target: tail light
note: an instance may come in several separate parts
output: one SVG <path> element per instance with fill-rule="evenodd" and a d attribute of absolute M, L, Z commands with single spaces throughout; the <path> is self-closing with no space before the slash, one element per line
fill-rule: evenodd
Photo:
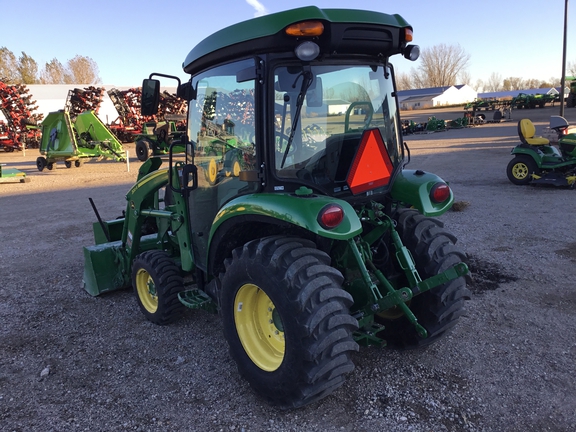
<path fill-rule="evenodd" d="M 430 197 L 433 202 L 437 203 L 441 203 L 447 200 L 450 196 L 451 192 L 450 188 L 447 184 L 443 183 L 436 183 L 430 191 Z"/>
<path fill-rule="evenodd" d="M 336 227 L 343 221 L 344 217 L 344 213 L 343 208 L 336 204 L 329 204 L 322 208 L 318 215 L 317 220 L 320 225 L 325 229 L 332 229 Z"/>

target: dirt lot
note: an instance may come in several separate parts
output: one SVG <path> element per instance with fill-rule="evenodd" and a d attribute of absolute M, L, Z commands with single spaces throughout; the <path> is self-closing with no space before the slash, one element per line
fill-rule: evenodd
<path fill-rule="evenodd" d="M 187 430 L 196 431 L 576 431 L 576 297 L 574 269 L 576 262 L 576 190 L 513 186 L 504 174 L 511 148 L 517 143 L 516 121 L 525 115 L 535 121 L 539 132 L 558 108 L 512 112 L 513 121 L 465 129 L 406 137 L 413 156 L 409 167 L 433 171 L 449 181 L 458 201 L 464 202 L 462 211 L 451 211 L 441 217 L 469 255 L 475 279 L 465 315 L 450 335 L 424 351 L 400 352 L 384 349 L 363 349 L 353 357 L 357 368 L 339 391 L 319 403 L 291 412 L 278 411 L 262 402 L 238 375 L 227 351 L 219 318 L 204 312 L 191 312 L 176 324 L 161 328 L 145 321 L 131 292 L 123 292 L 92 298 L 81 289 L 83 268 L 82 246 L 92 244 L 91 224 L 95 219 L 87 198 L 92 196 L 103 217 L 111 220 L 122 213 L 125 193 L 134 180 L 140 163 L 131 156 L 129 172 L 124 164 L 111 162 L 87 163 L 84 167 L 40 172 L 34 167 L 38 152 L 0 153 L 0 162 L 27 172 L 31 181 L 23 184 L 0 184 L 0 299 L 0 429 L 8 431 L 127 430 L 150 431 Z M 405 118 L 426 119 L 430 114 L 445 119 L 460 117 L 461 111 L 407 112 Z M 567 109 L 566 118 L 576 124 L 576 110 Z"/>

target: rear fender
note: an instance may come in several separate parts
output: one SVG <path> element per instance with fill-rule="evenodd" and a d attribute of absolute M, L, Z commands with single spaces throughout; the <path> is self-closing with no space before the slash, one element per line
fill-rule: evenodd
<path fill-rule="evenodd" d="M 512 155 L 524 155 L 532 157 L 539 167 L 541 167 L 542 163 L 542 156 L 534 149 L 523 146 L 516 146 L 511 152 Z"/>
<path fill-rule="evenodd" d="M 391 193 L 393 199 L 413 207 L 426 216 L 438 216 L 449 210 L 453 203 L 454 199 L 452 191 L 450 191 L 450 195 L 448 199 L 441 203 L 436 203 L 431 200 L 430 195 L 433 186 L 439 183 L 447 183 L 437 175 L 419 170 L 401 170 L 395 178 Z"/>
<path fill-rule="evenodd" d="M 305 229 L 316 235 L 336 240 L 346 240 L 360 233 L 362 228 L 359 218 L 350 204 L 344 201 L 324 196 L 309 195 L 304 197 L 290 194 L 258 194 L 241 196 L 227 203 L 218 213 L 215 218 L 210 235 L 210 242 L 215 233 L 223 223 L 237 216 L 252 216 L 267 217 Z M 317 219 L 321 210 L 328 204 L 337 204 L 344 210 L 344 219 L 338 226 L 332 229 L 327 229 L 321 226 Z"/>

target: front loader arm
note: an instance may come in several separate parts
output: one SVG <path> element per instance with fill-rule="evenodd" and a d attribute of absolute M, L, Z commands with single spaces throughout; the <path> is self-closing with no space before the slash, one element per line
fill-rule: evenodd
<path fill-rule="evenodd" d="M 162 210 L 158 207 L 158 191 L 168 184 L 168 169 L 153 171 L 141 178 L 127 194 L 127 204 L 125 220 L 122 236 L 122 243 L 126 251 L 126 258 L 129 263 L 142 251 L 141 243 L 142 237 L 142 227 L 148 217 L 158 220 L 158 231 L 156 243 L 163 242 L 168 231 L 175 235 L 174 241 L 178 243 L 180 254 L 179 258 L 184 271 L 190 271 L 194 267 L 191 249 L 191 243 L 187 207 L 182 191 L 172 191 L 173 201 Z M 173 182 L 178 183 L 178 169 L 172 171 L 174 176 Z"/>
<path fill-rule="evenodd" d="M 168 170 L 157 170 L 161 162 L 158 158 L 156 162 L 145 163 L 141 168 L 137 182 L 126 195 L 127 202 L 124 218 L 94 224 L 96 245 L 84 248 L 85 265 L 84 280 L 84 288 L 92 295 L 124 288 L 130 285 L 132 263 L 137 255 L 146 250 L 160 248 L 167 250 L 174 246 L 172 243 L 178 243 L 180 254 L 179 258 L 185 271 L 194 268 L 190 247 L 189 230 L 180 228 L 187 226 L 188 219 L 184 200 L 181 193 L 173 192 L 173 203 L 160 209 L 159 190 L 168 184 Z M 174 170 L 176 181 L 179 174 Z"/>

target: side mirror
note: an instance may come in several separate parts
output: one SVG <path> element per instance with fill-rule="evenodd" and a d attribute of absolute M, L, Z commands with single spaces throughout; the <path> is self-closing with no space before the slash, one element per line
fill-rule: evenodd
<path fill-rule="evenodd" d="M 177 87 L 177 91 L 176 96 L 186 101 L 190 101 L 194 99 L 195 99 L 195 93 L 194 89 L 191 84 L 191 82 L 187 82 L 182 84 L 181 84 Z"/>
<path fill-rule="evenodd" d="M 322 78 L 318 77 L 314 77 L 312 83 L 307 91 L 306 96 L 306 100 L 307 106 L 312 107 L 321 107 L 323 104 L 323 91 Z"/>
<path fill-rule="evenodd" d="M 141 107 L 141 114 L 144 116 L 149 116 L 157 114 L 158 110 L 159 101 L 160 95 L 160 81 L 153 79 L 144 79 L 142 84 Z"/>

